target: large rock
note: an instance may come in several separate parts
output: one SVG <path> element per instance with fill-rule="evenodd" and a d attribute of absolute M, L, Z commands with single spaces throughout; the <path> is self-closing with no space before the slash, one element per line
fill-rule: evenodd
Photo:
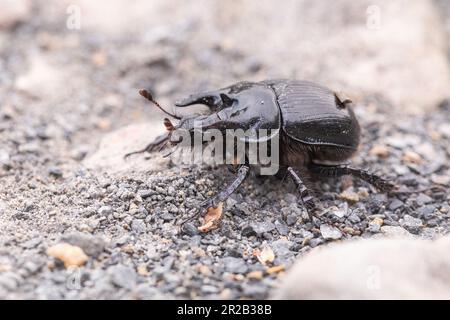
<path fill-rule="evenodd" d="M 93 154 L 84 160 L 84 164 L 87 168 L 97 172 L 103 172 L 114 175 L 128 175 L 134 172 L 143 172 L 156 171 L 160 170 L 166 166 L 169 160 L 156 153 L 151 155 L 151 161 L 145 158 L 150 156 L 144 153 L 124 158 L 125 154 L 142 149 L 149 143 L 153 141 L 158 135 L 164 132 L 164 129 L 154 123 L 141 123 L 143 124 L 130 125 L 108 134 L 104 137 L 100 143 L 98 150 Z"/>
<path fill-rule="evenodd" d="M 279 299 L 448 299 L 450 295 L 450 236 L 433 242 L 424 240 L 402 239 L 365 240 L 331 245 L 317 249 L 298 261 L 291 269 L 282 281 L 280 287 L 272 294 L 272 298 Z"/>

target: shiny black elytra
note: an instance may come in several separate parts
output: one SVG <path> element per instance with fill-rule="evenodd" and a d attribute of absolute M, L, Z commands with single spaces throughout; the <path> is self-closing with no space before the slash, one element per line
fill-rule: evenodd
<path fill-rule="evenodd" d="M 342 164 L 357 152 L 360 136 L 360 128 L 352 109 L 352 102 L 341 95 L 326 88 L 311 82 L 291 80 L 268 80 L 260 82 L 240 82 L 222 89 L 192 95 L 176 104 L 177 108 L 198 104 L 207 105 L 212 113 L 208 115 L 198 115 L 181 118 L 165 111 L 169 115 L 181 121 L 174 127 L 168 118 L 164 121 L 168 132 L 158 137 L 144 149 L 127 155 L 144 152 L 150 152 L 164 148 L 170 140 L 170 133 L 175 129 L 183 129 L 193 132 L 195 120 L 197 130 L 199 124 L 203 132 L 213 128 L 221 130 L 232 129 L 280 129 L 280 172 L 288 174 L 293 180 L 300 194 L 301 199 L 308 212 L 316 207 L 314 200 L 301 178 L 298 172 L 313 173 L 317 175 L 338 177 L 344 175 L 353 175 L 370 183 L 381 190 L 386 191 L 393 186 L 385 180 L 364 170 Z M 237 168 L 235 180 L 225 189 L 203 203 L 200 214 L 226 200 L 237 189 L 247 176 L 251 165 L 245 162 Z M 146 90 L 141 90 L 139 93 L 162 109 Z"/>

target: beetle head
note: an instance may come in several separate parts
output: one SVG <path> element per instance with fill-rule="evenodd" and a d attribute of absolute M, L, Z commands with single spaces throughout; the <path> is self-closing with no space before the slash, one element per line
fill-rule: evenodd
<path fill-rule="evenodd" d="M 263 129 L 280 129 L 280 112 L 274 91 L 269 87 L 263 84 L 247 82 L 241 82 L 219 90 L 196 94 L 192 95 L 176 104 L 179 108 L 196 104 L 202 104 L 208 106 L 212 112 L 207 116 L 200 116 L 195 118 L 196 127 L 204 131 L 211 129 L 218 129 L 223 131 L 227 129 L 241 129 L 246 130 L 250 129 L 254 130 Z M 189 129 L 190 125 L 182 125 L 183 128 Z"/>

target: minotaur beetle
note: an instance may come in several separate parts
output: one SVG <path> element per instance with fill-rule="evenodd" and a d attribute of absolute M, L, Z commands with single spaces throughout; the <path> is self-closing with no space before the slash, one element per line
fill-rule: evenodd
<path fill-rule="evenodd" d="M 196 94 L 176 103 L 176 107 L 184 107 L 196 104 L 202 104 L 209 107 L 211 114 L 190 116 L 181 118 L 166 111 L 158 104 L 146 90 L 141 90 L 140 94 L 154 103 L 167 114 L 179 120 L 179 124 L 175 126 L 166 118 L 164 122 L 168 132 L 158 137 L 144 149 L 133 153 L 158 151 L 170 143 L 171 132 L 179 128 L 191 131 L 200 127 L 203 133 L 211 129 L 235 129 L 262 128 L 279 130 L 279 160 L 280 172 L 291 177 L 299 192 L 302 201 L 308 212 L 316 208 L 314 200 L 298 172 L 313 173 L 317 175 L 335 177 L 345 175 L 353 175 L 368 182 L 384 192 L 391 189 L 393 185 L 381 178 L 364 170 L 351 167 L 343 163 L 357 152 L 360 136 L 360 127 L 352 109 L 352 101 L 333 91 L 311 82 L 291 80 L 268 80 L 260 82 L 240 82 L 219 90 Z M 237 189 L 247 176 L 252 164 L 244 162 L 238 166 L 235 180 L 225 189 L 203 203 L 201 214 L 225 200 Z"/>

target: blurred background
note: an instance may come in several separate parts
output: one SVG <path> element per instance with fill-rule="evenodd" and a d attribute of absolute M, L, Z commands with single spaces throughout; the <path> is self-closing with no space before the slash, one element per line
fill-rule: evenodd
<path fill-rule="evenodd" d="M 327 1 L 297 0 L 275 1 L 267 0 L 195 1 L 165 0 L 60 1 L 0 0 L 0 93 L 2 112 L 23 112 L 32 118 L 23 121 L 43 121 L 62 127 L 66 135 L 89 129 L 107 130 L 130 122 L 153 119 L 154 109 L 148 108 L 136 92 L 139 87 L 148 87 L 166 105 L 193 91 L 221 87 L 239 80 L 260 80 L 270 78 L 293 78 L 317 81 L 336 90 L 345 91 L 356 98 L 369 95 L 380 95 L 400 113 L 419 113 L 433 108 L 450 94 L 449 57 L 450 4 L 444 0 L 399 0 Z"/>

